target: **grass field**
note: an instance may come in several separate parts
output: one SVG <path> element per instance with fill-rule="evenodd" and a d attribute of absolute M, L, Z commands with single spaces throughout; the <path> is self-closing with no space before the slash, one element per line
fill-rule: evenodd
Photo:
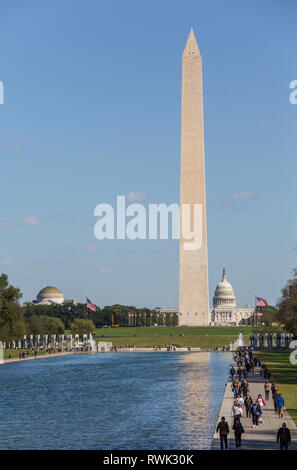
<path fill-rule="evenodd" d="M 283 351 L 279 352 L 260 352 L 258 354 L 264 362 L 271 373 L 271 378 L 269 379 L 277 384 L 279 391 L 285 398 L 285 406 L 293 419 L 297 426 L 297 365 L 292 365 L 289 360 L 290 352 L 292 351 Z"/>
<path fill-rule="evenodd" d="M 251 331 L 251 327 L 129 327 L 125 328 L 122 327 L 118 328 L 104 328 L 96 329 L 95 337 L 96 341 L 111 341 L 114 346 L 134 345 L 137 347 L 153 347 L 157 345 L 166 346 L 176 344 L 185 347 L 199 347 L 209 349 L 215 346 L 220 347 L 225 346 L 229 346 L 230 342 L 238 338 L 240 331 L 242 331 L 248 342 L 248 336 Z"/>

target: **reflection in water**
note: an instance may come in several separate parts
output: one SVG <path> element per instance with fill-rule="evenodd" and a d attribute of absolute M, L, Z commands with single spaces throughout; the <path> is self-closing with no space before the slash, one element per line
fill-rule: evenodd
<path fill-rule="evenodd" d="M 179 430 L 181 448 L 202 449 L 206 449 L 210 447 L 219 410 L 221 406 L 222 399 L 225 389 L 225 383 L 228 371 L 231 356 L 229 354 L 201 352 L 202 353 L 195 353 L 187 354 L 182 357 L 182 362 L 184 366 L 183 372 L 180 377 L 180 406 L 182 410 L 182 419 L 180 423 Z"/>
<path fill-rule="evenodd" d="M 192 444 L 192 448 L 198 448 L 202 448 L 206 437 L 204 431 L 208 425 L 209 391 L 209 379 L 208 375 L 209 359 L 210 353 L 207 352 L 197 353 L 186 354 L 181 358 L 185 368 L 181 376 L 180 387 L 180 405 L 182 409 L 182 413 L 183 417 L 181 423 L 180 436 L 182 447 L 187 448 L 187 443 Z M 196 441 L 193 447 L 193 436 Z"/>
<path fill-rule="evenodd" d="M 108 353 L 92 355 L 81 354 L 0 366 L 1 399 L 0 404 L 0 449 L 184 449 L 209 448 L 217 416 L 223 395 L 231 355 L 224 353 L 149 353 L 117 354 Z"/>

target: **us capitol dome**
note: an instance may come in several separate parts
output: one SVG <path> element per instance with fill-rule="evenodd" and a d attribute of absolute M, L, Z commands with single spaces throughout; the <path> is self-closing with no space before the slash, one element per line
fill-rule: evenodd
<path fill-rule="evenodd" d="M 68 303 L 76 305 L 76 301 L 75 299 L 71 300 L 65 300 L 62 291 L 55 287 L 51 286 L 48 286 L 42 289 L 41 289 L 33 303 L 37 305 L 47 305 L 58 304 L 62 305 L 63 304 Z"/>
<path fill-rule="evenodd" d="M 217 285 L 213 299 L 213 306 L 216 308 L 226 308 L 226 306 L 236 308 L 236 299 L 232 286 L 226 279 L 226 271 L 224 268 L 223 271 L 222 279 Z"/>
<path fill-rule="evenodd" d="M 222 280 L 218 284 L 215 290 L 213 301 L 213 306 L 210 312 L 211 324 L 216 325 L 239 325 L 241 321 L 249 318 L 255 313 L 255 309 L 248 305 L 244 308 L 237 308 L 236 302 L 236 298 L 231 284 L 227 281 L 226 276 L 226 271 L 227 270 L 223 269 Z"/>

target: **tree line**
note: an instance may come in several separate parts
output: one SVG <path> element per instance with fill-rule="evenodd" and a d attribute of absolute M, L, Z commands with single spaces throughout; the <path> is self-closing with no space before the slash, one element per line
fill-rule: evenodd
<path fill-rule="evenodd" d="M 98 328 L 112 325 L 112 317 L 114 323 L 122 327 L 135 326 L 149 326 L 153 324 L 173 326 L 178 324 L 177 314 L 172 317 L 168 314 L 165 318 L 155 310 L 147 308 L 137 308 L 134 306 L 128 306 L 117 304 L 102 308 L 96 307 L 96 311 L 92 311 L 86 307 L 86 304 L 79 303 L 76 305 L 67 303 L 60 305 L 56 304 L 48 305 L 42 305 L 27 303 L 23 307 L 25 320 L 29 321 L 32 316 L 38 316 L 47 315 L 45 316 L 60 318 L 66 329 L 72 329 L 71 324 L 77 319 L 90 320 Z"/>
<path fill-rule="evenodd" d="M 66 329 L 79 334 L 94 332 L 95 328 L 112 325 L 112 316 L 115 323 L 121 326 L 149 326 L 154 324 L 170 326 L 177 326 L 178 318 L 176 314 L 163 316 L 155 309 L 141 308 L 116 304 L 102 308 L 97 307 L 95 312 L 88 309 L 85 304 L 80 303 L 76 305 L 67 303 L 60 305 L 55 304 L 49 305 L 40 305 L 27 302 L 21 306 L 20 301 L 22 294 L 20 289 L 9 284 L 7 274 L 0 275 L 0 341 L 11 341 L 21 339 L 24 335 L 35 334 L 63 334 Z M 282 328 L 286 331 L 297 336 L 297 268 L 293 276 L 282 290 L 282 295 L 276 307 L 263 307 L 260 323 L 264 323 L 265 327 L 272 328 Z"/>
<path fill-rule="evenodd" d="M 74 334 L 93 333 L 95 329 L 105 326 L 112 326 L 112 317 L 115 324 L 126 327 L 131 326 L 149 326 L 153 324 L 176 326 L 178 323 L 177 315 L 164 317 L 159 314 L 157 310 L 153 310 L 146 308 L 137 308 L 134 306 L 114 305 L 105 307 L 101 309 L 97 306 L 95 312 L 87 309 L 86 304 L 79 303 L 76 305 L 70 303 L 45 305 L 40 305 L 28 302 L 21 306 L 20 301 L 22 294 L 19 289 L 9 284 L 7 275 L 3 273 L 0 277 L 0 340 L 5 341 L 11 341 L 21 339 L 24 335 L 49 334 L 63 334 L 65 330 L 70 330 Z"/>

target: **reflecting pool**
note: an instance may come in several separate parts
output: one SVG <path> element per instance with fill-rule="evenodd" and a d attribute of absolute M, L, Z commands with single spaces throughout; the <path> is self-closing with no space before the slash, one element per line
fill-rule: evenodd
<path fill-rule="evenodd" d="M 173 353 L 124 353 L 80 354 L 1 365 L 0 372 L 1 399 L 0 406 L 0 449 L 206 449 L 210 447 L 217 416 L 220 408 L 231 359 L 231 353 Z"/>

